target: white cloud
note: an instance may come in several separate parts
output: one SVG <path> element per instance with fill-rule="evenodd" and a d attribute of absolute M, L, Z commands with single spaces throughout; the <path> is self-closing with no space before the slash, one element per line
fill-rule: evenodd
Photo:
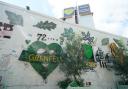
<path fill-rule="evenodd" d="M 127 0 L 49 0 L 49 1 L 53 8 L 53 11 L 55 15 L 55 17 L 59 18 L 63 16 L 63 9 L 67 7 L 74 6 L 76 5 L 76 1 L 78 5 L 90 3 L 91 11 L 95 14 L 93 15 L 94 21 L 96 28 L 97 29 L 107 32 L 115 34 L 124 36 L 128 37 L 128 32 L 126 28 L 128 28 L 128 21 L 126 21 L 128 18 L 128 2 Z M 125 25 L 124 27 L 124 23 L 125 21 Z M 123 28 L 123 32 L 122 30 Z"/>

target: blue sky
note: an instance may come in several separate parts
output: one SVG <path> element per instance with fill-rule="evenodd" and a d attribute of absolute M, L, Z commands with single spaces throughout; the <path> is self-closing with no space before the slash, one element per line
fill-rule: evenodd
<path fill-rule="evenodd" d="M 91 10 L 94 14 L 93 17 L 96 29 L 107 32 L 114 34 L 123 36 L 128 37 L 128 0 L 0 0 L 1 1 L 2 1 L 17 5 L 21 7 L 26 7 L 24 6 L 28 5 L 32 8 L 30 9 L 40 13 L 46 14 L 50 16 L 53 16 L 57 18 L 61 18 L 63 15 L 63 9 L 71 6 L 75 6 L 77 1 L 77 3 L 78 5 L 87 4 L 89 3 L 91 8 Z"/>

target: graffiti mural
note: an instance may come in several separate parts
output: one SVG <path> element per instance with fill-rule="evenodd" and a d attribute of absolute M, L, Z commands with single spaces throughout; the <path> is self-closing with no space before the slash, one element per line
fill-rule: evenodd
<path fill-rule="evenodd" d="M 59 63 L 62 59 L 61 56 L 63 52 L 61 46 L 56 43 L 52 43 L 48 45 L 43 42 L 39 41 L 36 41 L 34 42 L 30 45 L 29 46 L 27 49 L 28 50 L 23 50 L 21 54 L 19 59 L 20 61 L 24 61 L 29 62 L 32 66 L 37 72 L 37 73 L 41 75 L 44 80 L 46 80 L 49 75 L 50 74 L 55 70 Z"/>
<path fill-rule="evenodd" d="M 101 43 L 103 44 L 101 45 L 108 45 L 109 43 L 109 38 L 106 38 L 102 39 Z"/>
<path fill-rule="evenodd" d="M 23 26 L 23 17 L 22 16 L 10 11 L 8 11 L 6 10 L 5 12 L 8 17 L 9 23 L 13 25 L 18 25 Z"/>
<path fill-rule="evenodd" d="M 83 44 L 84 54 L 84 58 L 85 58 L 87 62 L 94 62 L 93 52 L 92 47 L 91 45 Z"/>
<path fill-rule="evenodd" d="M 86 35 L 85 32 L 82 32 L 83 39 L 84 41 L 88 41 L 88 44 L 92 44 L 94 40 L 94 39 L 95 38 L 90 36 L 90 32 L 88 31 Z"/>
<path fill-rule="evenodd" d="M 64 31 L 61 35 L 59 39 L 60 39 L 60 45 L 63 45 L 63 42 L 65 41 L 65 37 L 67 40 L 72 40 L 75 35 L 75 33 L 74 33 L 72 28 L 66 29 L 68 28 L 64 28 Z"/>
<path fill-rule="evenodd" d="M 116 57 L 114 58 L 119 59 L 122 64 L 124 61 L 124 53 L 122 48 L 117 47 L 117 45 L 115 43 L 111 43 L 110 46 L 111 52 L 113 57 Z"/>
<path fill-rule="evenodd" d="M 46 21 L 42 22 L 44 21 L 42 21 L 38 22 L 36 25 L 32 25 L 35 27 L 46 30 L 46 29 L 50 31 L 52 30 L 50 29 L 55 29 L 56 28 L 56 24 L 52 22 Z"/>
<path fill-rule="evenodd" d="M 0 39 L 1 37 L 9 39 L 11 38 L 11 34 L 13 30 L 13 25 L 1 22 L 0 23 Z"/>
<path fill-rule="evenodd" d="M 116 56 L 118 52 L 118 48 L 116 44 L 114 43 L 112 43 L 108 46 L 110 47 L 112 56 L 116 57 Z"/>
<path fill-rule="evenodd" d="M 97 51 L 96 52 L 96 56 L 95 54 L 96 58 L 97 62 L 98 62 L 102 59 L 104 59 L 104 53 L 99 47 Z"/>
<path fill-rule="evenodd" d="M 109 53 L 104 54 L 104 50 L 103 52 L 99 47 L 98 50 L 97 50 L 95 55 L 97 63 L 98 61 L 99 63 L 101 68 L 107 68 L 107 66 L 108 68 L 107 63 L 110 63 L 110 58 Z"/>
<path fill-rule="evenodd" d="M 66 29 L 68 28 L 64 28 L 64 33 L 63 33 L 60 35 L 67 38 L 67 40 L 72 40 L 75 35 L 75 33 L 74 33 L 72 28 Z"/>

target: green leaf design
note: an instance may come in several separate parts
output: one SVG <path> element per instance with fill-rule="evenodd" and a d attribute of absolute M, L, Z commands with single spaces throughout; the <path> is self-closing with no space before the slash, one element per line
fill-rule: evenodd
<path fill-rule="evenodd" d="M 92 47 L 93 46 L 85 44 L 83 45 L 84 53 L 84 57 L 89 61 L 94 61 L 93 58 L 94 60 L 93 56 L 93 52 Z"/>
<path fill-rule="evenodd" d="M 75 33 L 74 33 L 72 28 L 66 29 L 68 28 L 64 28 L 64 33 L 61 34 L 62 36 L 67 38 L 67 40 L 72 40 L 75 35 Z"/>
<path fill-rule="evenodd" d="M 46 30 L 46 29 L 50 31 L 52 30 L 50 29 L 55 29 L 56 28 L 56 24 L 52 22 L 44 21 L 45 22 L 41 21 L 39 22 L 35 25 L 32 25 L 35 27 Z"/>

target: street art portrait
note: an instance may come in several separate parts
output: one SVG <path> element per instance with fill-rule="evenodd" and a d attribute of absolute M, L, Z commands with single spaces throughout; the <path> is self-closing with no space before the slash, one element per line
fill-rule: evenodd
<path fill-rule="evenodd" d="M 96 58 L 96 61 L 99 62 L 100 62 L 100 60 L 104 59 L 104 53 L 99 47 L 97 51 L 96 52 L 96 56 L 95 54 Z"/>

